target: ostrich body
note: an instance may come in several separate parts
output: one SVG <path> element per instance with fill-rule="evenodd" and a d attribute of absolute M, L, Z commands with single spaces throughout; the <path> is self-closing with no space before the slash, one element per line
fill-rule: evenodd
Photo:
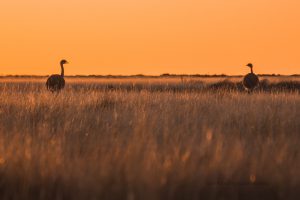
<path fill-rule="evenodd" d="M 63 89 L 65 85 L 64 74 L 64 64 L 68 64 L 69 63 L 65 60 L 61 60 L 60 64 L 61 68 L 61 75 L 57 74 L 51 75 L 48 79 L 46 83 L 46 86 L 49 91 L 54 92 L 58 92 Z"/>
<path fill-rule="evenodd" d="M 259 79 L 257 75 L 253 73 L 253 65 L 250 63 L 247 65 L 246 66 L 250 67 L 251 71 L 252 72 L 248 74 L 244 77 L 243 82 L 243 86 L 249 91 L 251 91 L 258 86 L 259 82 Z"/>

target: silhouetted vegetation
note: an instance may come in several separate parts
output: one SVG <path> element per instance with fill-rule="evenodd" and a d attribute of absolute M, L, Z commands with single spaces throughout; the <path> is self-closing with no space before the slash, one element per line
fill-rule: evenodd
<path fill-rule="evenodd" d="M 233 82 L 229 80 L 222 80 L 222 81 L 210 83 L 205 83 L 201 81 L 188 81 L 183 83 L 177 82 L 179 83 L 171 83 L 166 85 L 162 83 L 163 84 L 156 83 L 152 84 L 134 83 L 120 83 L 98 84 L 92 84 L 88 85 L 91 90 L 108 91 L 134 91 L 139 92 L 143 91 L 156 92 L 203 92 L 224 91 L 228 91 L 245 92 L 245 88 L 243 86 L 242 82 Z M 276 83 L 271 83 L 264 78 L 254 92 L 300 92 L 300 81 L 284 81 Z M 70 87 L 76 91 L 84 89 L 87 85 L 76 84 L 72 84 Z"/>
<path fill-rule="evenodd" d="M 132 81 L 128 81 L 127 82 L 125 78 L 121 78 L 125 80 L 121 82 L 88 82 L 84 84 L 73 82 L 68 85 L 68 88 L 79 92 L 87 89 L 93 91 L 125 91 L 129 92 L 132 91 L 139 92 L 143 91 L 156 92 L 199 92 L 228 91 L 245 92 L 245 89 L 241 81 L 232 81 L 227 78 L 217 81 L 209 82 L 198 80 L 180 79 L 176 82 L 171 82 L 166 84 L 163 82 L 155 82 L 151 83 L 135 82 L 133 78 Z M 286 80 L 273 82 L 265 78 L 261 80 L 258 86 L 253 92 L 300 92 L 300 81 L 295 80 L 291 81 Z M 3 90 L 5 88 L 17 88 L 34 88 L 38 90 L 43 90 L 40 83 L 35 82 L 33 83 L 29 82 L 13 82 L 11 83 L 0 83 L 0 90 Z M 135 80 L 144 80 L 142 78 Z"/>

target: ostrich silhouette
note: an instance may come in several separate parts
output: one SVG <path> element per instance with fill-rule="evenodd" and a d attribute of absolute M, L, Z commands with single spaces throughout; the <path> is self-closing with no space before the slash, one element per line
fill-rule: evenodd
<path fill-rule="evenodd" d="M 250 63 L 245 66 L 247 66 L 251 69 L 251 73 L 249 73 L 244 77 L 243 82 L 243 86 L 250 92 L 257 87 L 259 83 L 259 79 L 257 75 L 255 73 L 254 75 L 253 69 L 253 65 L 254 64 Z"/>
<path fill-rule="evenodd" d="M 68 62 L 67 61 L 63 59 L 60 63 L 61 69 L 61 75 L 57 74 L 54 74 L 50 76 L 47 80 L 46 85 L 47 89 L 52 92 L 58 92 L 63 89 L 65 85 L 64 74 L 64 64 L 68 64 Z"/>

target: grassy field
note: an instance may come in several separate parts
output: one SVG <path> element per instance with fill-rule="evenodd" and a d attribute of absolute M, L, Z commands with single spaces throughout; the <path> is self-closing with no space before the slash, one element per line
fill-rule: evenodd
<path fill-rule="evenodd" d="M 264 78 L 261 86 L 252 94 L 243 91 L 239 78 L 228 79 L 216 78 L 174 78 L 88 79 L 68 78 L 65 90 L 56 96 L 45 90 L 45 79 L 20 79 L 6 78 L 0 79 L 0 199 L 47 199 L 51 200 L 72 199 L 86 200 L 109 199 L 143 200 L 188 199 L 293 199 L 299 198 L 300 178 L 300 89 L 299 78 Z"/>

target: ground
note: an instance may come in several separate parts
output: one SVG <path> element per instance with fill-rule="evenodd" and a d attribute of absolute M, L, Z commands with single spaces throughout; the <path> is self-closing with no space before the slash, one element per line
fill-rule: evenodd
<path fill-rule="evenodd" d="M 46 78 L 0 78 L 0 199 L 7 199 L 150 199 L 297 199 L 300 186 L 300 93 L 299 78 L 287 77 L 279 78 L 261 77 L 262 85 L 251 93 L 245 92 L 240 82 L 240 78 L 171 78 L 66 78 L 66 89 L 57 95 L 47 91 L 45 85 Z"/>

